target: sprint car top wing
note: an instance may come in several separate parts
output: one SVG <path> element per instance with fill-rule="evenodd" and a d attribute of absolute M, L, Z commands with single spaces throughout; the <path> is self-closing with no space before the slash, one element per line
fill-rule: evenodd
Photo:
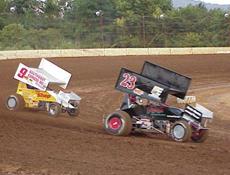
<path fill-rule="evenodd" d="M 57 84 L 64 89 L 66 88 L 68 84 L 71 77 L 71 74 L 65 70 L 61 68 L 49 61 L 43 58 L 40 63 L 38 68 L 41 72 L 42 70 L 44 74 L 47 78 L 50 83 L 53 83 Z"/>
<path fill-rule="evenodd" d="M 167 93 L 183 99 L 185 96 L 190 85 L 191 79 L 191 78 L 185 76 L 160 66 L 146 61 L 143 66 L 142 70 L 141 75 L 150 79 L 157 82 L 163 86 L 167 87 Z"/>
<path fill-rule="evenodd" d="M 53 83 L 57 84 L 61 87 L 65 89 L 66 88 L 71 77 L 71 74 L 52 63 L 46 60 L 47 59 L 42 59 L 38 68 L 31 68 L 21 63 L 20 63 L 14 76 L 14 78 L 20 81 L 30 85 L 40 90 L 41 90 L 45 91 L 49 83 Z"/>

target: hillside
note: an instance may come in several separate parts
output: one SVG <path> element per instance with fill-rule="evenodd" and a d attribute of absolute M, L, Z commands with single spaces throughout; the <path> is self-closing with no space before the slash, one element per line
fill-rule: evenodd
<path fill-rule="evenodd" d="M 230 5 L 221 5 L 217 4 L 205 3 L 199 0 L 172 0 L 173 4 L 174 7 L 176 8 L 180 7 L 184 7 L 190 4 L 193 5 L 197 5 L 202 2 L 206 7 L 206 8 L 211 9 L 219 8 L 225 10 L 230 10 Z"/>

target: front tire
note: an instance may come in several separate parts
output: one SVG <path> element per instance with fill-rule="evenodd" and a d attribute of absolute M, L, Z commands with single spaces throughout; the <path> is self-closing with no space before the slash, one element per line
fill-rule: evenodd
<path fill-rule="evenodd" d="M 7 97 L 6 102 L 5 104 L 7 109 L 11 111 L 18 111 L 22 110 L 25 106 L 25 102 L 22 96 L 20 95 L 17 94 L 13 95 L 9 95 L 11 96 Z"/>
<path fill-rule="evenodd" d="M 80 111 L 79 106 L 78 108 L 72 109 L 67 109 L 67 112 L 70 117 L 75 117 L 79 115 Z"/>
<path fill-rule="evenodd" d="M 192 132 L 191 126 L 185 121 L 184 120 L 180 120 L 180 121 L 175 122 L 172 127 L 171 130 L 171 135 L 173 139 L 174 140 L 178 142 L 185 142 L 189 140 L 191 138 Z"/>
<path fill-rule="evenodd" d="M 112 113 L 106 117 L 105 116 L 104 123 L 104 127 L 105 131 L 109 133 L 110 134 L 120 136 L 126 136 L 130 134 L 132 130 L 132 122 L 131 118 L 129 114 L 123 111 L 120 110 L 113 113 Z"/>
<path fill-rule="evenodd" d="M 49 105 L 48 112 L 49 116 L 54 117 L 56 117 L 60 114 L 61 110 L 61 106 L 57 103 L 52 103 Z"/>
<path fill-rule="evenodd" d="M 203 142 L 208 138 L 209 134 L 209 130 L 207 129 L 203 129 L 201 130 L 200 130 L 193 132 L 191 138 L 194 142 L 201 143 Z"/>

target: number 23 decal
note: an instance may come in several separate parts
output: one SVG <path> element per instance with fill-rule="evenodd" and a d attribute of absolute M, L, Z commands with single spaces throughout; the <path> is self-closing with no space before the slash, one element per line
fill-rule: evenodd
<path fill-rule="evenodd" d="M 131 75 L 127 73 L 124 73 L 122 76 L 125 78 L 122 82 L 121 80 L 120 86 L 121 86 L 128 89 L 134 89 L 136 84 L 137 78 L 136 77 Z"/>

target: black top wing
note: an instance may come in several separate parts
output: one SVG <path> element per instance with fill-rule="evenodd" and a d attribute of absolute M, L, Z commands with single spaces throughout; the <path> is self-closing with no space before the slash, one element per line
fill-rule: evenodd
<path fill-rule="evenodd" d="M 175 96 L 180 98 L 184 98 L 187 92 L 190 85 L 191 79 L 191 78 L 185 76 L 160 66 L 146 61 L 143 66 L 142 70 L 141 75 L 147 78 L 157 82 L 163 86 L 165 86 L 168 91 L 167 93 Z"/>

